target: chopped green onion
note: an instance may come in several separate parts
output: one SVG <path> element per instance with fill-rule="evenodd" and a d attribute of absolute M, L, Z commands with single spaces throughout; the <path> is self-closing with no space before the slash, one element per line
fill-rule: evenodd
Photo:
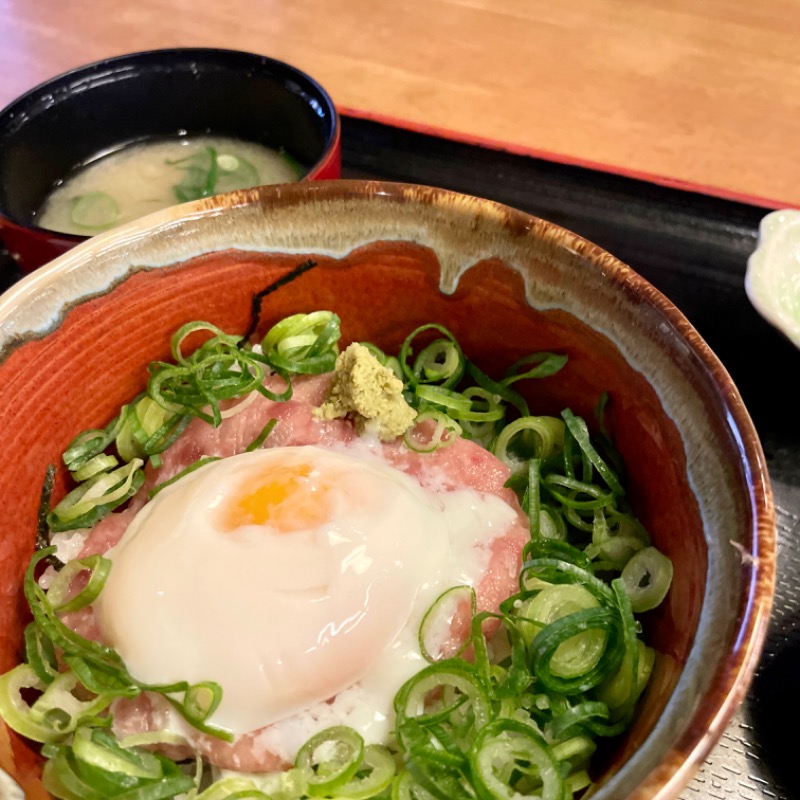
<path fill-rule="evenodd" d="M 95 457 L 103 453 L 115 438 L 121 426 L 126 407 L 123 407 L 119 415 L 112 420 L 105 429 L 91 429 L 84 431 L 76 436 L 65 451 L 62 457 L 64 463 L 70 471 L 74 473 Z"/>
<path fill-rule="evenodd" d="M 544 477 L 542 484 L 550 494 L 565 506 L 573 509 L 588 510 L 607 507 L 613 503 L 614 497 L 612 493 L 593 483 L 588 483 L 562 475 L 550 474 Z"/>
<path fill-rule="evenodd" d="M 177 415 L 191 414 L 217 427 L 222 421 L 220 403 L 257 391 L 267 395 L 271 394 L 263 385 L 265 374 L 259 358 L 248 349 L 239 348 L 241 337 L 226 334 L 210 323 L 197 322 L 184 325 L 172 338 L 172 351 L 176 363 L 155 362 L 150 365 L 149 396 L 165 409 Z M 183 344 L 188 337 L 198 332 L 209 332 L 212 336 L 189 356 L 183 356 Z"/>
<path fill-rule="evenodd" d="M 567 708 L 555 716 L 548 727 L 548 732 L 551 737 L 557 740 L 564 739 L 564 737 L 579 733 L 586 728 L 596 730 L 595 726 L 599 723 L 604 725 L 609 717 L 609 709 L 605 703 L 597 701 L 583 701 Z"/>
<path fill-rule="evenodd" d="M 467 362 L 467 371 L 470 376 L 480 387 L 489 392 L 500 397 L 505 402 L 515 407 L 521 416 L 525 417 L 529 416 L 529 411 L 527 403 L 521 394 L 504 383 L 495 381 L 490 378 L 477 367 L 472 361 Z"/>
<path fill-rule="evenodd" d="M 463 355 L 453 339 L 438 339 L 430 344 L 421 351 L 415 360 L 413 370 L 415 375 L 421 380 L 428 382 L 449 382 L 453 386 L 463 372 L 464 366 Z"/>
<path fill-rule="evenodd" d="M 216 184 L 214 188 L 215 193 L 219 194 L 258 186 L 261 182 L 260 176 L 254 165 L 242 156 L 229 153 L 219 153 L 216 158 L 218 170 Z"/>
<path fill-rule="evenodd" d="M 528 459 L 533 458 L 545 459 L 563 448 L 564 423 L 556 418 L 524 416 L 507 425 L 498 437 L 492 447 L 494 455 L 514 470 L 520 470 L 523 465 L 522 458 Z M 513 453 L 512 446 L 513 445 L 519 454 Z"/>
<path fill-rule="evenodd" d="M 554 375 L 564 367 L 569 359 L 567 355 L 548 352 L 537 352 L 524 357 L 516 362 L 507 370 L 502 382 L 506 387 L 519 380 L 531 378 L 542 378 Z M 533 368 L 527 371 L 521 370 L 530 364 L 535 364 Z"/>
<path fill-rule="evenodd" d="M 24 632 L 26 659 L 28 663 L 43 684 L 48 685 L 58 676 L 58 662 L 52 641 L 44 635 L 36 623 L 31 622 L 27 625 Z"/>
<path fill-rule="evenodd" d="M 85 607 L 92 603 L 99 595 L 106 582 L 111 566 L 110 560 L 99 555 L 94 555 L 70 561 L 64 567 L 54 578 L 47 592 L 47 599 L 55 612 L 60 613 L 75 611 Z M 76 576 L 89 571 L 89 578 L 82 590 L 70 598 L 68 598 L 72 583 Z"/>
<path fill-rule="evenodd" d="M 46 594 L 37 583 L 34 576 L 38 563 L 47 557 L 56 548 L 47 548 L 34 554 L 27 568 L 23 585 L 26 598 L 33 614 L 34 620 L 44 635 L 48 637 L 56 647 L 60 648 L 66 654 L 72 653 L 98 666 L 119 674 L 123 681 L 127 677 L 118 654 L 113 649 L 84 638 L 70 629 L 60 621 Z"/>
<path fill-rule="evenodd" d="M 215 782 L 201 793 L 195 796 L 194 800 L 246 800 L 276 800 L 273 795 L 260 791 L 252 780 L 241 777 L 229 777 Z"/>
<path fill-rule="evenodd" d="M 102 771 L 122 773 L 135 778 L 155 779 L 161 776 L 162 770 L 160 762 L 153 754 L 141 749 L 123 748 L 112 735 L 101 729 L 92 729 L 83 727 L 76 730 L 72 742 L 72 747 L 75 758 Z"/>
<path fill-rule="evenodd" d="M 461 414 L 459 419 L 474 422 L 498 422 L 505 417 L 506 410 L 499 396 L 477 386 L 466 388 L 461 394 L 471 401 L 471 407 L 469 411 Z"/>
<path fill-rule="evenodd" d="M 565 786 L 565 791 L 570 794 L 566 796 L 574 796 L 592 785 L 592 779 L 586 770 L 580 770 L 570 774 L 566 777 L 564 782 Z M 587 797 L 589 796 L 587 792 Z"/>
<path fill-rule="evenodd" d="M 190 474 L 212 462 L 219 461 L 221 457 L 213 456 L 204 456 L 183 469 L 171 478 L 159 484 L 150 490 L 148 497 L 151 499 L 161 492 L 162 490 L 175 483 L 186 475 Z"/>
<path fill-rule="evenodd" d="M 554 621 L 574 612 L 599 606 L 599 602 L 596 596 L 579 584 L 555 584 L 544 588 L 521 604 L 516 612 L 517 619 L 528 624 L 521 629 L 528 644 L 532 642 L 538 632 Z M 563 643 L 555 654 L 553 659 L 569 666 L 563 667 L 558 671 L 575 670 L 575 660 L 595 662 L 605 644 L 605 635 L 596 631 L 589 631 Z M 577 671 L 585 671 L 582 665 Z"/>
<path fill-rule="evenodd" d="M 191 722 L 203 722 L 217 710 L 222 698 L 222 691 L 220 685 L 211 681 L 192 685 L 186 692 L 184 700 L 184 716 Z"/>
<path fill-rule="evenodd" d="M 144 395 L 126 407 L 120 428 L 115 440 L 118 453 L 126 461 L 151 455 L 162 451 L 166 443 L 172 440 L 163 435 L 179 422 L 180 416 L 166 409 L 150 397 Z M 154 446 L 158 441 L 161 446 Z"/>
<path fill-rule="evenodd" d="M 624 491 L 616 475 L 591 444 L 587 425 L 583 419 L 574 415 L 568 408 L 562 412 L 562 416 L 568 429 L 583 452 L 596 469 L 607 485 L 615 495 L 623 495 Z"/>
<path fill-rule="evenodd" d="M 273 418 L 266 424 L 258 436 L 245 448 L 245 452 L 251 452 L 260 448 L 274 429 L 278 422 L 278 419 Z"/>
<path fill-rule="evenodd" d="M 75 480 L 80 482 L 92 477 L 101 472 L 105 472 L 112 469 L 117 466 L 118 462 L 117 458 L 109 454 L 100 454 L 89 460 L 85 465 L 74 472 L 73 476 Z"/>
<path fill-rule="evenodd" d="M 351 728 L 344 726 L 337 726 L 325 730 L 309 739 L 300 749 L 295 760 L 295 765 L 303 774 L 306 781 L 308 795 L 328 797 L 336 793 L 353 779 L 364 757 L 364 742 L 360 735 Z"/>
<path fill-rule="evenodd" d="M 394 759 L 390 751 L 385 747 L 373 744 L 365 747 L 362 762 L 359 766 L 355 776 L 337 790 L 337 797 L 349 800 L 367 800 L 380 794 L 389 787 L 395 774 L 396 768 Z"/>
<path fill-rule="evenodd" d="M 407 447 L 414 452 L 421 453 L 430 453 L 453 444 L 461 433 L 461 426 L 454 420 L 442 412 L 431 409 L 419 413 L 415 420 L 415 424 L 404 433 L 403 440 Z M 432 432 L 428 436 L 427 427 L 423 423 L 433 420 L 436 424 Z"/>
<path fill-rule="evenodd" d="M 111 227 L 120 219 L 120 210 L 118 204 L 111 196 L 104 192 L 94 191 L 77 197 L 73 202 L 70 213 L 70 220 L 77 226 L 92 231 L 102 231 Z"/>
<path fill-rule="evenodd" d="M 459 611 L 465 607 L 469 609 L 471 618 L 476 612 L 476 601 L 475 590 L 470 586 L 454 586 L 442 593 L 426 612 L 420 624 L 418 641 L 421 654 L 430 664 L 440 660 L 443 641 L 447 641 L 450 637 L 452 620 Z M 466 647 L 468 643 L 464 643 L 462 649 Z"/>
<path fill-rule="evenodd" d="M 259 185 L 261 179 L 254 165 L 240 155 L 229 153 L 217 153 L 216 149 L 210 146 L 198 152 L 178 160 L 167 161 L 166 163 L 183 171 L 183 177 L 180 183 L 173 185 L 173 192 L 180 203 Z"/>
<path fill-rule="evenodd" d="M 531 644 L 530 655 L 535 675 L 549 691 L 567 695 L 585 692 L 597 685 L 617 669 L 624 653 L 624 645 L 619 614 L 613 609 L 606 607 L 596 607 L 574 612 L 550 623 L 538 633 Z M 592 644 L 584 654 L 582 647 L 572 647 L 565 656 L 560 648 L 577 636 L 592 632 Z M 600 647 L 594 642 L 594 635 L 602 639 Z"/>
<path fill-rule="evenodd" d="M 637 537 L 612 536 L 597 545 L 588 545 L 584 552 L 594 560 L 601 557 L 606 561 L 602 562 L 607 568 L 622 570 L 636 552 L 644 548 L 644 543 Z"/>
<path fill-rule="evenodd" d="M 546 741 L 533 727 L 512 719 L 500 719 L 491 722 L 481 729 L 476 738 L 471 754 L 472 773 L 478 795 L 483 800 L 520 800 L 524 797 L 535 797 L 541 800 L 564 800 L 564 786 L 558 763 Z M 518 783 L 529 783 L 531 789 L 523 794 L 517 787 Z"/>
<path fill-rule="evenodd" d="M 653 547 L 646 547 L 633 555 L 622 571 L 622 580 L 629 595 L 633 612 L 640 613 L 653 609 L 661 603 L 669 589 L 673 575 L 673 565 L 669 558 Z"/>
<path fill-rule="evenodd" d="M 654 665 L 655 651 L 636 637 L 634 647 L 628 647 L 617 671 L 596 687 L 596 695 L 609 709 L 612 720 L 623 717 L 631 710 L 648 682 Z"/>
<path fill-rule="evenodd" d="M 186 738 L 180 734 L 165 730 L 159 730 L 157 731 L 148 731 L 141 733 L 129 734 L 119 741 L 120 745 L 127 748 L 142 746 L 150 746 L 160 744 L 183 746 L 188 743 Z"/>
<path fill-rule="evenodd" d="M 174 762 L 159 755 L 121 747 L 111 735 L 96 730 L 88 734 L 77 733 L 74 745 L 46 745 L 42 752 L 48 758 L 43 773 L 43 785 L 53 796 L 67 800 L 106 800 L 113 797 L 129 800 L 165 800 L 195 789 L 196 785 L 194 778 L 184 774 Z"/>
<path fill-rule="evenodd" d="M 428 404 L 436 406 L 441 410 L 457 419 L 460 413 L 468 413 L 472 407 L 472 402 L 460 393 L 442 387 L 423 384 L 419 383 L 415 388 L 415 395 L 421 400 Z"/>
<path fill-rule="evenodd" d="M 113 698 L 105 694 L 84 701 L 77 698 L 74 693 L 78 683 L 77 677 L 69 672 L 59 674 L 48 684 L 44 684 L 29 664 L 22 664 L 0 676 L 0 715 L 7 725 L 26 738 L 42 743 L 63 741 L 84 720 L 93 718 L 107 707 Z M 30 690 L 42 692 L 30 705 L 22 695 Z"/>
<path fill-rule="evenodd" d="M 465 714 L 464 704 L 468 705 L 471 715 L 476 721 L 476 726 L 481 727 L 488 721 L 490 709 L 489 699 L 484 688 L 479 684 L 474 667 L 463 661 L 456 659 L 448 659 L 428 666 L 407 681 L 399 691 L 395 698 L 395 708 L 398 718 L 398 729 L 402 730 L 403 725 L 409 718 L 421 722 L 453 713 L 458 707 Z M 453 697 L 449 697 L 445 691 L 442 698 L 431 709 L 426 702 L 430 693 L 445 690 L 450 689 Z"/>
<path fill-rule="evenodd" d="M 51 531 L 63 531 L 91 526 L 132 497 L 144 482 L 144 475 L 140 467 L 144 465 L 142 459 L 134 459 L 130 462 L 110 472 L 102 472 L 82 483 L 68 494 L 48 515 L 47 521 Z"/>
<path fill-rule="evenodd" d="M 612 605 L 615 600 L 614 594 L 606 582 L 596 577 L 591 571 L 591 564 L 582 552 L 564 541 L 539 539 L 529 552 L 545 553 L 549 551 L 556 557 L 540 557 L 530 558 L 524 562 L 520 577 L 520 586 L 528 587 L 532 578 L 538 582 L 542 581 L 555 584 L 579 584 L 585 589 L 595 595 L 601 604 Z M 576 556 L 580 563 L 572 563 L 564 559 L 570 557 L 573 551 L 577 551 Z M 545 544 L 550 546 L 544 549 Z"/>
<path fill-rule="evenodd" d="M 401 346 L 398 358 L 402 372 L 412 389 L 421 383 L 439 383 L 443 389 L 453 388 L 463 375 L 466 364 L 466 360 L 456 339 L 448 329 L 435 323 L 420 326 L 408 335 Z M 412 343 L 418 335 L 431 330 L 440 332 L 445 338 L 438 339 L 424 348 L 411 366 L 408 362 L 413 353 Z"/>
<path fill-rule="evenodd" d="M 392 785 L 391 800 L 436 800 L 435 796 L 414 781 L 412 774 L 408 771 L 401 771 Z"/>
<path fill-rule="evenodd" d="M 184 158 L 176 160 L 167 160 L 167 164 L 177 167 L 183 171 L 183 178 L 181 182 L 173 186 L 173 191 L 178 202 L 186 202 L 212 196 L 215 192 L 217 181 L 218 171 L 217 154 L 215 148 L 209 146 L 198 152 Z"/>
<path fill-rule="evenodd" d="M 320 311 L 307 314 L 296 314 L 286 318 L 272 327 L 262 340 L 261 345 L 264 361 L 278 371 L 300 374 L 318 374 L 330 371 L 334 368 L 339 349 L 338 344 L 340 336 L 340 321 L 337 315 L 329 311 Z"/>
<path fill-rule="evenodd" d="M 593 740 L 587 736 L 583 735 L 577 735 L 565 740 L 552 744 L 551 749 L 553 756 L 560 762 L 567 762 L 574 768 L 584 765 L 596 750 L 597 746 Z"/>

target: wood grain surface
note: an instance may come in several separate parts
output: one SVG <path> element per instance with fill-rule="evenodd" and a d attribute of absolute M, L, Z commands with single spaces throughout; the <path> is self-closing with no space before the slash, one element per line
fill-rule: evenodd
<path fill-rule="evenodd" d="M 131 51 L 174 46 L 215 46 L 249 50 L 286 60 L 308 71 L 327 88 L 342 111 L 438 132 L 450 137 L 641 176 L 673 185 L 692 184 L 716 195 L 758 198 L 767 205 L 800 205 L 800 45 L 800 0 L 453 0 L 68 0 L 0 0 L 0 106 L 58 72 L 98 59 Z"/>

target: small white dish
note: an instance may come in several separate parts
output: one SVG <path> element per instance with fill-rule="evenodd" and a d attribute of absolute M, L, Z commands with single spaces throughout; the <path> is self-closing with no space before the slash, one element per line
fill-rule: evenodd
<path fill-rule="evenodd" d="M 780 210 L 767 214 L 761 221 L 757 247 L 748 260 L 745 287 L 749 299 L 758 312 L 771 324 L 785 335 L 796 347 L 800 348 L 800 210 Z"/>

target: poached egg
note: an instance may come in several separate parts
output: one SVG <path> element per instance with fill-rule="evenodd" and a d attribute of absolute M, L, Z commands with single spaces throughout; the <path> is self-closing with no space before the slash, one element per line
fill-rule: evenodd
<path fill-rule="evenodd" d="M 422 617 L 439 595 L 455 584 L 478 585 L 490 559 L 489 543 L 512 525 L 518 513 L 500 498 L 465 488 L 439 493 L 422 487 L 414 477 L 391 466 L 366 442 L 333 449 L 310 446 L 266 448 L 209 463 L 162 490 L 138 513 L 118 544 L 107 554 L 114 564 L 94 610 L 105 640 L 117 649 L 131 674 L 144 683 L 217 681 L 223 689 L 223 699 L 209 721 L 238 735 L 262 729 L 263 746 L 290 761 L 309 736 L 335 723 L 352 726 L 369 742 L 385 742 L 392 722 L 392 699 L 402 683 L 426 664 L 419 653 L 418 632 Z"/>

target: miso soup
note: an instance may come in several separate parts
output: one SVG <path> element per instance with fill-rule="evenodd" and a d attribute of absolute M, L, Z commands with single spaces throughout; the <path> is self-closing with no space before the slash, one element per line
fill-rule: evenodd
<path fill-rule="evenodd" d="M 35 223 L 44 228 L 77 235 L 90 236 L 175 204 L 231 191 L 260 185 L 295 181 L 301 179 L 304 169 L 289 156 L 271 148 L 230 138 L 203 136 L 134 144 L 92 161 L 74 172 L 52 190 L 35 216 Z"/>

